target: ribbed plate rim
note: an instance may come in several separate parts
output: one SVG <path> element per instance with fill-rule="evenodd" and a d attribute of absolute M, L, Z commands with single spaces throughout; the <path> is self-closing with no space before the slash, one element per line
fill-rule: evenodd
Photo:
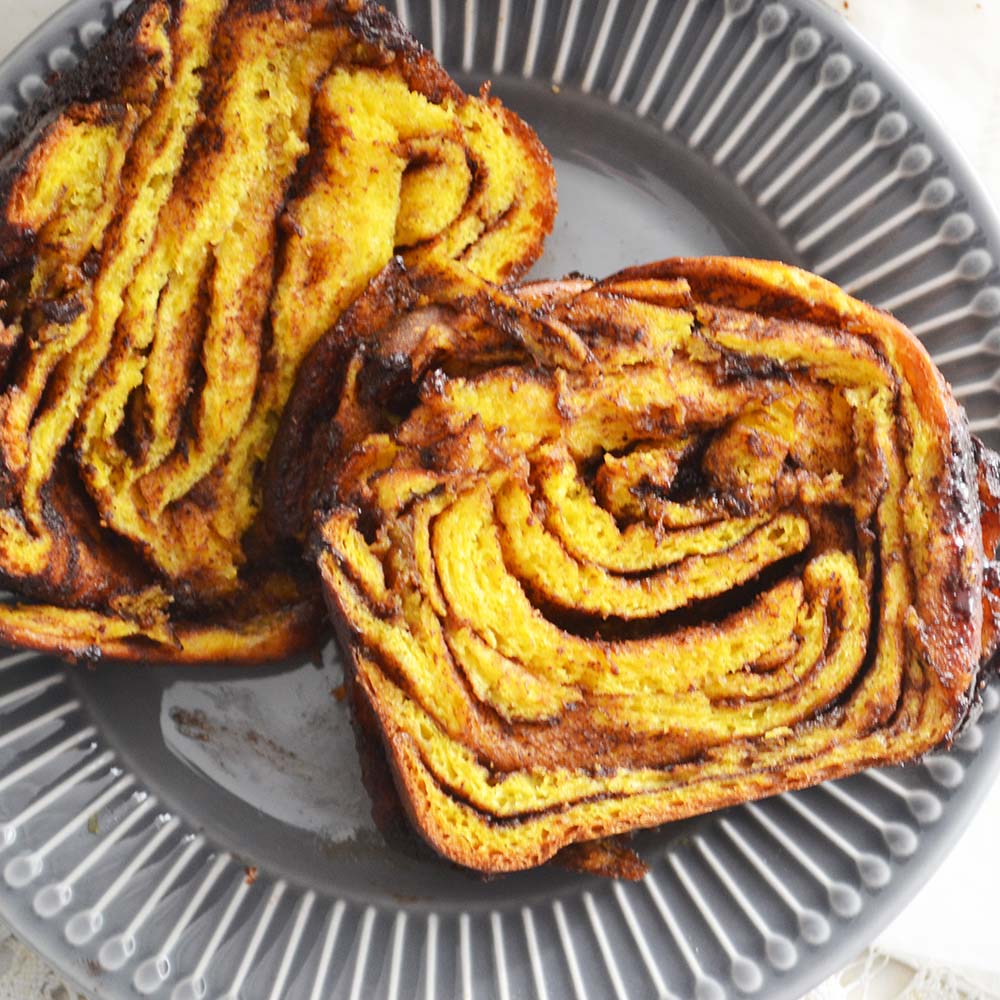
<path fill-rule="evenodd" d="M 804 12 L 811 23 L 850 54 L 878 81 L 918 126 L 959 189 L 990 249 L 1000 249 L 1000 224 L 989 194 L 953 138 L 904 77 L 846 20 L 819 0 L 783 0 L 785 6 Z M 966 820 L 973 814 L 990 787 L 1000 766 L 1000 744 L 996 723 L 985 727 L 987 738 L 979 751 L 974 788 L 969 788 L 952 804 L 937 830 L 948 827 L 948 834 L 922 838 L 918 862 L 909 864 L 904 877 L 864 909 L 854 924 L 840 929 L 834 945 L 812 956 L 806 977 L 799 970 L 797 982 L 819 982 L 876 935 L 915 896 L 953 846 Z M 0 77 L 6 77 L 25 54 L 39 48 L 41 42 L 71 27 L 78 27 L 90 13 L 110 6 L 97 0 L 70 0 L 38 27 L 0 63 Z M 125 996 L 112 983 L 50 958 L 65 978 L 95 998 Z M 32 936 L 23 918 L 25 898 L 4 890 L 0 891 L 0 915 L 18 932 L 30 940 Z M 790 977 L 771 984 L 775 991 L 772 995 L 789 995 Z"/>

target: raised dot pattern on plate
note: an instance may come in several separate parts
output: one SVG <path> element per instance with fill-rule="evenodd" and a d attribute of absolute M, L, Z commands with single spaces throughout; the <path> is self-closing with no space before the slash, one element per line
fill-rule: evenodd
<path fill-rule="evenodd" d="M 136 776 L 123 770 L 70 690 L 60 664 L 34 654 L 10 654 L 0 661 L 0 859 L 4 893 L 20 897 L 39 925 L 50 926 L 116 990 L 182 1000 L 199 997 L 319 1000 L 331 997 L 676 997 L 777 996 L 785 976 L 822 954 L 920 852 L 950 806 L 962 796 L 1000 707 L 997 690 L 986 689 L 982 719 L 967 729 L 954 751 L 931 755 L 922 767 L 881 771 L 699 820 L 695 833 L 652 853 L 652 872 L 642 884 L 587 885 L 554 901 L 512 901 L 509 908 L 384 909 L 353 899 L 336 899 L 261 873 L 249 881 L 242 863 L 164 808 Z M 971 414 L 973 430 L 1000 444 L 1000 291 L 995 254 L 939 151 L 884 81 L 874 79 L 802 3 L 735 0 L 395 0 L 395 9 L 449 66 L 507 76 L 576 88 L 646 119 L 704 157 L 705 169 L 720 170 L 783 231 L 799 261 L 877 303 L 894 309 L 923 338 Z M 47 73 L 73 65 L 127 3 L 82 3 L 74 38 L 60 40 L 0 105 L 0 132 L 44 88 Z M 56 828 L 46 820 L 55 810 L 64 818 Z"/>

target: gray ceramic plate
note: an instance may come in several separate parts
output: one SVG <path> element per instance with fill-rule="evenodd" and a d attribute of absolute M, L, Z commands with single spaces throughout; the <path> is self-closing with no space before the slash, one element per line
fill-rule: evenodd
<path fill-rule="evenodd" d="M 490 998 L 798 996 L 850 958 L 910 899 L 957 837 L 994 778 L 1000 747 L 999 695 L 987 692 L 987 711 L 954 751 L 907 769 L 880 772 L 646 833 L 638 841 L 653 873 L 639 885 L 616 885 L 548 869 L 484 884 L 426 855 L 388 849 L 370 826 L 344 706 L 330 694 L 340 681 L 336 653 L 263 671 L 115 668 L 69 671 L 53 660 L 22 653 L 0 660 L 0 915 L 92 996 L 224 997 L 251 1000 L 401 997 Z M 967 407 L 975 430 L 997 443 L 1000 339 L 996 216 L 947 136 L 879 57 L 815 0 L 396 0 L 397 11 L 467 85 L 491 76 L 499 93 L 536 126 L 558 162 L 563 208 L 540 273 L 607 272 L 637 261 L 681 253 L 732 252 L 800 261 L 898 313 L 924 338 Z M 109 3 L 75 0 L 0 67 L 0 120 L 11 117 L 38 91 L 49 69 L 69 65 L 112 16 Z"/>

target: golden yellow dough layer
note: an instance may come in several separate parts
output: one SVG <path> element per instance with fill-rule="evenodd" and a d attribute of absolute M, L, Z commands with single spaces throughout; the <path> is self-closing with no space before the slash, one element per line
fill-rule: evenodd
<path fill-rule="evenodd" d="M 487 94 L 468 98 L 380 5 L 355 0 L 138 0 L 94 52 L 21 119 L 0 160 L 0 575 L 20 603 L 0 610 L 0 639 L 76 654 L 188 659 L 267 659 L 303 643 L 316 632 L 322 603 L 293 539 L 261 518 L 269 450 L 303 358 L 377 273 L 397 254 L 409 262 L 456 261 L 492 282 L 519 276 L 537 257 L 554 215 L 554 180 L 549 158 L 529 128 Z"/>
<path fill-rule="evenodd" d="M 540 865 L 562 848 L 914 757 L 950 740 L 965 718 L 995 641 L 993 582 L 1000 493 L 997 459 L 969 436 L 965 417 L 919 343 L 898 323 L 815 276 L 779 264 L 737 259 L 669 260 L 597 282 L 565 281 L 502 292 L 448 267 L 388 272 L 331 336 L 303 369 L 302 385 L 318 384 L 332 356 L 348 371 L 326 437 L 330 446 L 315 549 L 363 718 L 380 736 L 402 801 L 417 830 L 445 857 L 485 873 Z M 413 302 L 409 313 L 393 316 L 381 302 Z"/>

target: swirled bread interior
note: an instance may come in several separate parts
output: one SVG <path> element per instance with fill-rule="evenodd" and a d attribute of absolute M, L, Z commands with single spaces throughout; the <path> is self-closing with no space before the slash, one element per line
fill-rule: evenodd
<path fill-rule="evenodd" d="M 969 711 L 982 665 L 993 651 L 997 496 L 996 460 L 970 438 L 964 416 L 919 343 L 897 322 L 798 269 L 745 259 L 670 260 L 600 282 L 568 281 L 503 293 L 444 270 L 407 275 L 398 268 L 333 336 L 343 352 L 356 343 L 333 421 L 338 431 L 315 548 L 331 608 L 351 660 L 355 693 L 379 731 L 409 818 L 434 848 L 462 865 L 493 873 L 538 865 L 564 847 L 914 757 L 949 740 Z M 424 296 L 412 312 L 388 320 L 378 302 L 407 300 L 407 288 Z M 312 363 L 328 363 L 333 352 L 318 348 Z"/>
<path fill-rule="evenodd" d="M 322 603 L 294 545 L 282 549 L 259 524 L 263 468 L 301 359 L 395 253 L 411 261 L 458 260 L 477 274 L 495 281 L 516 277 L 536 259 L 555 212 L 552 164 L 530 129 L 488 95 L 469 99 L 380 6 L 358 0 L 138 0 L 84 64 L 64 76 L 17 125 L 0 165 L 0 574 L 23 602 L 0 610 L 0 638 L 77 655 L 92 653 L 183 659 L 257 658 L 281 655 L 313 634 Z"/>

